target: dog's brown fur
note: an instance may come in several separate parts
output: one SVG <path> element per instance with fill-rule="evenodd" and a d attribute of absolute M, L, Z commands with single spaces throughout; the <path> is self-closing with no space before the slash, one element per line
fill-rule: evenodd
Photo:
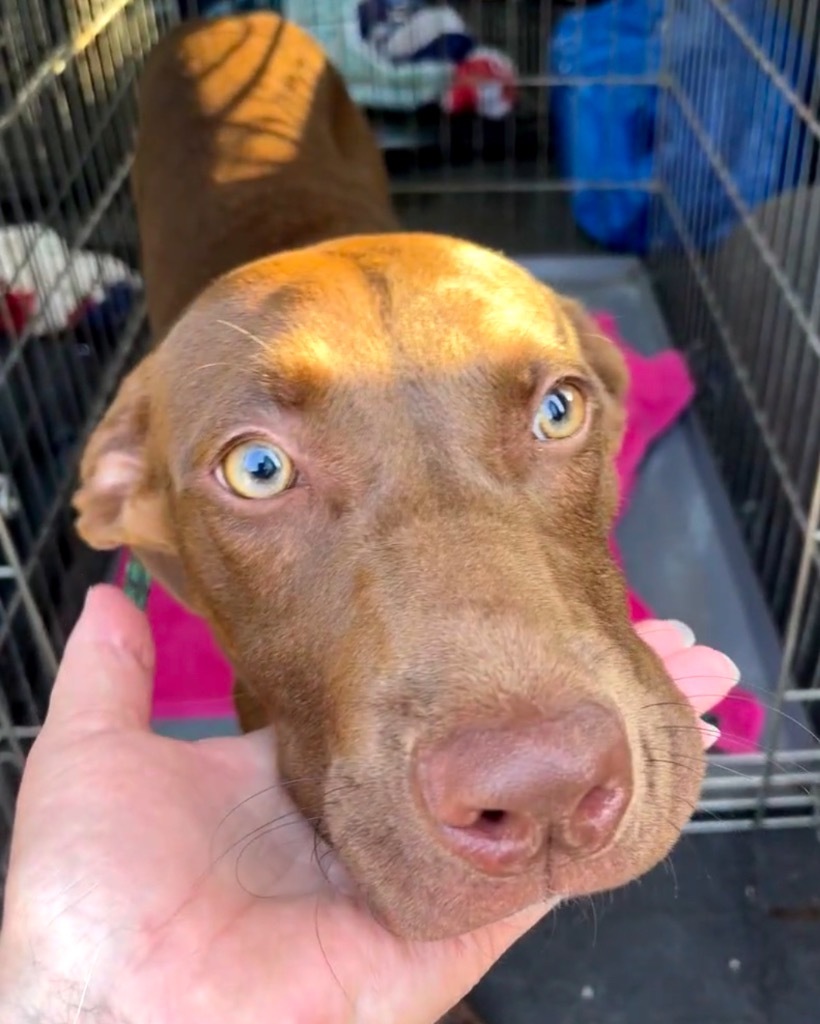
<path fill-rule="evenodd" d="M 626 374 L 615 348 L 598 336 L 582 311 L 497 254 L 451 238 L 398 232 L 382 161 L 364 119 L 314 42 L 271 14 L 183 26 L 160 43 L 144 70 L 134 184 L 151 323 L 158 345 L 127 379 L 87 447 L 76 500 L 80 533 L 96 548 L 130 545 L 170 590 L 208 621 L 241 680 L 236 699 L 245 727 L 275 722 L 281 739 L 281 766 L 304 813 L 315 818 L 383 919 L 398 933 L 424 938 L 464 931 L 548 895 L 588 893 L 629 881 L 665 856 L 685 821 L 699 786 L 700 742 L 693 715 L 628 621 L 624 587 L 606 546 L 615 504 L 613 456 L 620 437 Z M 462 862 L 436 845 L 419 820 L 407 779 L 412 749 L 460 724 L 492 721 L 502 714 L 547 715 L 585 699 L 607 706 L 622 720 L 632 753 L 635 792 L 615 839 L 591 859 L 554 858 L 532 875 L 479 882 Z M 213 472 L 231 439 L 246 433 L 272 439 L 288 451 L 301 474 L 297 486 L 271 501 L 242 501 L 221 487 Z M 535 441 L 530 424 L 544 387 L 567 376 L 581 382 L 592 414 L 580 435 L 554 446 Z"/>

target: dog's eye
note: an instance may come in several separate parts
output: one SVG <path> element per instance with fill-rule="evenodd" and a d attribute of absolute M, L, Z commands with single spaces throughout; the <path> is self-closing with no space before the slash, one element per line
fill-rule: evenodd
<path fill-rule="evenodd" d="M 245 499 L 263 499 L 273 497 L 288 489 L 294 483 L 295 473 L 292 461 L 282 449 L 270 443 L 258 441 L 245 441 L 236 445 L 223 459 L 217 475 L 223 485 L 235 494 Z"/>
<path fill-rule="evenodd" d="M 577 433 L 582 427 L 586 418 L 586 402 L 580 388 L 568 383 L 563 383 L 547 391 L 542 400 L 533 423 L 533 432 L 539 440 L 546 441 L 567 439 Z"/>

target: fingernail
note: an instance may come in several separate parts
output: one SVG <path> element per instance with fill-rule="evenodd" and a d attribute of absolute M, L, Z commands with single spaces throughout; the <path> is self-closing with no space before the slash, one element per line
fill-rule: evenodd
<path fill-rule="evenodd" d="M 155 668 L 155 650 L 150 640 L 137 640 L 132 636 L 125 637 L 115 634 L 109 641 L 110 646 L 126 657 L 132 659 L 140 669 L 149 675 L 153 675 Z"/>
<path fill-rule="evenodd" d="M 741 677 L 741 673 L 739 668 L 734 661 L 722 652 L 720 652 L 726 664 L 730 676 L 735 682 L 739 681 Z"/>
<path fill-rule="evenodd" d="M 692 629 L 684 623 L 678 620 L 670 619 L 667 625 L 674 627 L 680 634 L 686 647 L 691 647 L 695 645 L 696 640 L 695 635 Z"/>
<path fill-rule="evenodd" d="M 708 748 L 714 745 L 720 737 L 720 729 L 716 726 L 710 723 L 705 722 L 701 720 L 700 726 L 704 741 L 705 746 Z"/>

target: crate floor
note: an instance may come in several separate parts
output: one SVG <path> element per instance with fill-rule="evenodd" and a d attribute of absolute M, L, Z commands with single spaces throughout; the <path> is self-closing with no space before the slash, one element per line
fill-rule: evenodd
<path fill-rule="evenodd" d="M 820 1003 L 820 844 L 809 830 L 758 834 L 728 834 L 685 837 L 666 864 L 624 890 L 558 910 L 509 952 L 472 995 L 471 1002 L 489 1024 L 809 1024 L 817 1020 Z"/>

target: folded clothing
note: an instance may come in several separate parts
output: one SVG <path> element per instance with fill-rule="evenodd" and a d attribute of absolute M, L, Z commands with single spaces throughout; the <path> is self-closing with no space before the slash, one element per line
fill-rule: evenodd
<path fill-rule="evenodd" d="M 412 111 L 436 103 L 447 113 L 473 113 L 488 119 L 502 119 L 514 108 L 516 70 L 507 56 L 497 50 L 481 46 L 456 10 L 444 4 L 405 0 L 283 0 L 281 13 L 313 34 L 343 76 L 354 101 L 373 110 Z"/>
<path fill-rule="evenodd" d="M 105 320 L 108 305 L 120 312 L 129 304 L 134 293 L 141 289 L 141 279 L 127 264 L 112 256 L 81 250 L 72 250 L 56 231 L 36 223 L 0 227 L 0 333 L 14 338 L 25 331 L 38 336 L 60 332 L 86 321 Z"/>
<path fill-rule="evenodd" d="M 441 5 L 431 5 L 415 0 L 360 0 L 357 7 L 360 34 L 380 55 L 396 63 L 431 59 L 457 64 L 469 54 L 475 44 L 462 19 L 454 9 Z"/>

